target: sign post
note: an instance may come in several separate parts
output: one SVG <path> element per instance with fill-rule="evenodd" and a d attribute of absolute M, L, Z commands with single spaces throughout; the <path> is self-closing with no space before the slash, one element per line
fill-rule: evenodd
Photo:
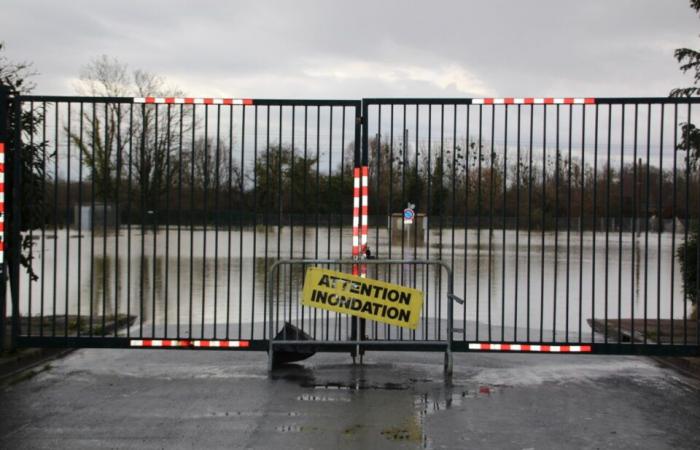
<path fill-rule="evenodd" d="M 415 212 L 412 208 L 407 208 L 403 210 L 403 223 L 406 224 L 413 224 L 415 217 Z"/>

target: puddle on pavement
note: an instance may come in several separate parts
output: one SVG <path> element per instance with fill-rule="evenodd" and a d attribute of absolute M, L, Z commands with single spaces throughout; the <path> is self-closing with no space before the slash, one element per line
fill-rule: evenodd
<path fill-rule="evenodd" d="M 414 405 L 420 413 L 426 416 L 443 410 L 447 410 L 456 407 L 462 406 L 465 401 L 469 399 L 488 397 L 498 392 L 493 386 L 487 386 L 483 385 L 473 389 L 450 389 L 453 391 L 446 396 L 436 395 L 429 393 L 420 394 L 415 396 Z"/>
<path fill-rule="evenodd" d="M 397 417 L 396 422 L 379 430 L 362 423 L 351 425 L 341 431 L 343 437 L 353 439 L 360 435 L 379 433 L 381 437 L 390 441 L 412 443 L 427 449 L 433 447 L 432 440 L 425 430 L 425 422 L 430 415 L 453 408 L 460 407 L 470 400 L 488 398 L 499 392 L 502 388 L 489 385 L 445 385 L 433 379 L 420 377 L 403 379 L 399 381 L 385 382 L 374 381 L 361 375 L 340 381 L 334 380 L 326 381 L 321 378 L 329 378 L 327 374 L 298 366 L 277 372 L 272 378 L 297 384 L 309 391 L 295 398 L 299 401 L 310 402 L 351 402 L 358 391 L 398 391 L 407 393 L 398 395 L 407 396 L 408 402 L 404 417 Z M 275 428 L 278 432 L 297 433 L 310 430 L 303 425 L 286 425 Z"/>
<path fill-rule="evenodd" d="M 318 384 L 302 384 L 302 387 L 307 387 L 319 390 L 343 390 L 348 391 L 371 390 L 407 390 L 410 386 L 409 384 L 395 383 L 380 383 L 376 384 L 367 382 L 364 380 L 360 380 L 353 384 L 330 383 Z"/>
<path fill-rule="evenodd" d="M 454 386 L 435 392 L 427 392 L 415 395 L 413 404 L 415 409 L 414 413 L 405 419 L 401 425 L 384 429 L 380 434 L 387 439 L 393 441 L 405 441 L 419 443 L 423 449 L 432 448 L 432 441 L 425 431 L 425 422 L 427 417 L 438 412 L 461 406 L 468 400 L 492 396 L 497 390 L 492 386 L 483 385 L 470 389 Z"/>
<path fill-rule="evenodd" d="M 352 400 L 349 398 L 341 397 L 337 397 L 322 395 L 303 394 L 295 398 L 300 401 L 324 402 L 349 402 Z"/>
<path fill-rule="evenodd" d="M 283 425 L 275 427 L 275 431 L 283 433 L 294 433 L 309 432 L 318 431 L 318 428 L 311 426 L 305 426 L 294 424 L 290 425 Z"/>

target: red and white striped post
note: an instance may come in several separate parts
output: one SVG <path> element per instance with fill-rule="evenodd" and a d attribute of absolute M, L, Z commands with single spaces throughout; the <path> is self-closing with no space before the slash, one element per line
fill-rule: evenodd
<path fill-rule="evenodd" d="M 6 281 L 8 278 L 6 274 L 5 253 L 5 152 L 6 148 L 5 144 L 9 139 L 9 96 L 10 92 L 8 88 L 0 84 L 0 351 L 5 350 L 6 314 Z M 10 346 L 15 345 L 11 341 Z"/>

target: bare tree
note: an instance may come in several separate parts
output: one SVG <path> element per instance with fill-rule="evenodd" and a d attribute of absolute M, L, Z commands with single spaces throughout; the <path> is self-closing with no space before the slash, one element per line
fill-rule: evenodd
<path fill-rule="evenodd" d="M 159 198 L 167 194 L 173 184 L 181 162 L 177 157 L 178 136 L 181 128 L 185 132 L 191 129 L 192 123 L 184 116 L 174 112 L 171 105 L 166 106 L 109 102 L 94 105 L 91 111 L 86 111 L 82 118 L 87 132 L 85 139 L 73 133 L 70 138 L 81 151 L 84 164 L 90 169 L 96 197 L 105 202 L 117 200 L 123 189 L 118 186 L 127 173 L 133 173 L 137 187 L 141 190 L 142 208 L 153 209 L 157 207 Z M 130 97 L 175 97 L 184 95 L 179 89 L 168 86 L 164 78 L 142 70 L 130 70 L 128 66 L 116 59 L 104 55 L 93 60 L 81 69 L 80 78 L 75 87 L 79 93 L 92 96 Z"/>
<path fill-rule="evenodd" d="M 47 160 L 53 159 L 53 155 L 47 153 L 46 149 L 48 145 L 46 140 L 39 141 L 28 139 L 22 139 L 20 146 L 21 156 L 21 198 L 20 205 L 22 220 L 21 226 L 23 230 L 31 229 L 39 226 L 45 219 L 46 210 L 45 193 L 42 187 L 42 180 L 46 180 L 48 175 L 45 170 Z M 37 74 L 31 63 L 11 61 L 2 53 L 5 49 L 5 44 L 0 41 L 0 86 L 6 86 L 12 93 L 28 94 L 36 87 L 31 78 Z M 30 111 L 21 111 L 20 116 L 15 116 L 14 108 L 9 109 L 9 129 L 19 128 L 23 136 L 29 136 L 34 135 L 41 125 L 44 119 L 43 108 L 36 108 Z M 19 257 L 19 263 L 24 266 L 31 280 L 39 279 L 32 267 L 34 241 L 26 233 L 21 239 L 21 249 Z M 6 186 L 13 186 L 12 175 L 10 171 L 6 175 Z M 9 145 L 15 145 L 10 139 Z"/>

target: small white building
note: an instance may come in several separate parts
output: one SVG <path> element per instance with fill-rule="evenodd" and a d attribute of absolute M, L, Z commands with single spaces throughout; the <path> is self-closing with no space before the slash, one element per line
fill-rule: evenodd
<path fill-rule="evenodd" d="M 84 230 L 88 230 L 92 228 L 104 228 L 102 227 L 112 228 L 119 227 L 118 218 L 116 212 L 116 205 L 110 203 L 96 202 L 93 204 L 74 205 L 74 213 L 73 228 L 80 228 Z"/>

